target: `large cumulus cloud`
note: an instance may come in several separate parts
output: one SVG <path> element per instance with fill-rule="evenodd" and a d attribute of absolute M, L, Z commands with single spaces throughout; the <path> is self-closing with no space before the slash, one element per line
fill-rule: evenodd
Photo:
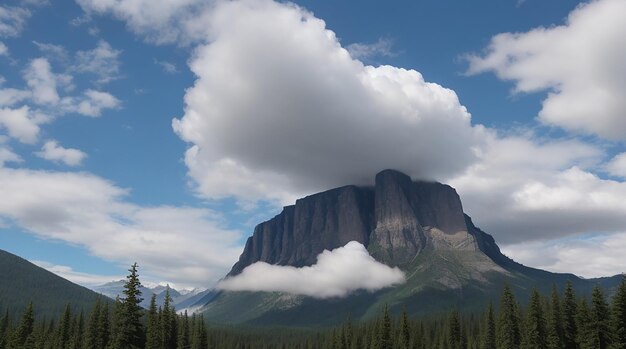
<path fill-rule="evenodd" d="M 352 57 L 340 44 L 334 33 L 326 28 L 324 22 L 299 7 L 267 1 L 222 2 L 209 16 L 209 42 L 196 49 L 189 64 L 198 79 L 185 95 L 185 115 L 172 123 L 181 138 L 191 144 L 185 158 L 191 176 L 197 183 L 197 189 L 204 196 L 214 198 L 234 196 L 244 200 L 274 199 L 289 204 L 299 195 L 348 183 L 367 184 L 378 170 L 394 167 L 421 178 L 435 178 L 461 171 L 474 160 L 473 148 L 481 142 L 481 129 L 471 126 L 470 115 L 452 90 L 424 80 L 420 72 L 388 66 L 367 66 Z"/>

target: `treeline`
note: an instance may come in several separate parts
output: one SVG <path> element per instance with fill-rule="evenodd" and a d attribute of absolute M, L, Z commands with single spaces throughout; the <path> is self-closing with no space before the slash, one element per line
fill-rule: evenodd
<path fill-rule="evenodd" d="M 577 297 L 570 282 L 562 295 L 553 287 L 550 297 L 542 297 L 537 291 L 533 291 L 527 307 L 520 306 L 510 288 L 505 285 L 497 311 L 490 303 L 482 315 L 462 315 L 454 310 L 446 317 L 435 320 L 417 321 L 409 319 L 405 311 L 398 319 L 393 319 L 386 307 L 381 317 L 375 322 L 363 324 L 354 327 L 349 321 L 342 326 L 334 329 L 331 340 L 324 343 L 324 347 L 336 349 L 390 349 L 394 348 L 405 349 L 626 349 L 626 279 L 624 279 L 610 302 L 599 287 L 594 288 L 590 301 L 583 297 Z"/>
<path fill-rule="evenodd" d="M 20 319 L 13 324 L 7 311 L 0 319 L 0 349 L 209 349 L 235 348 L 300 349 L 318 348 L 337 349 L 562 349 L 626 349 L 626 278 L 622 282 L 614 296 L 609 300 L 600 288 L 594 289 L 590 299 L 577 297 L 570 283 L 561 295 L 554 286 L 551 295 L 544 297 L 534 290 L 526 307 L 520 306 L 510 288 L 506 286 L 496 307 L 489 305 L 482 314 L 461 314 L 456 311 L 434 319 L 410 319 L 404 311 L 399 317 L 393 317 L 386 306 L 377 320 L 355 324 L 349 319 L 343 324 L 332 329 L 308 330 L 221 328 L 206 325 L 202 316 L 176 313 L 168 292 L 162 307 L 157 307 L 154 295 L 147 311 L 141 308 L 140 284 L 136 264 L 131 267 L 124 289 L 124 296 L 113 303 L 98 299 L 88 314 L 75 311 L 68 305 L 59 319 L 36 320 L 32 304 L 28 305 Z"/>

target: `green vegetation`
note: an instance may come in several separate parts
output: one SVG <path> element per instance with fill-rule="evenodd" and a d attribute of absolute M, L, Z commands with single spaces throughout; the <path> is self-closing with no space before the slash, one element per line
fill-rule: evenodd
<path fill-rule="evenodd" d="M 626 277 L 609 303 L 599 286 L 594 289 L 590 302 L 583 298 L 577 298 L 573 286 L 568 284 L 562 296 L 554 286 L 551 295 L 543 297 L 537 290 L 532 292 L 527 307 L 520 306 L 509 286 L 504 287 L 497 310 L 490 303 L 481 314 L 472 313 L 464 314 L 452 309 L 447 315 L 431 318 L 411 319 L 405 310 L 398 318 L 391 315 L 389 306 L 384 306 L 375 319 L 354 324 L 349 317 L 341 326 L 321 329 L 239 328 L 207 326 L 203 317 L 185 313 L 179 315 L 171 304 L 171 297 L 167 293 L 164 307 L 157 307 L 154 295 L 147 311 L 140 308 L 141 295 L 136 263 L 129 270 L 123 298 L 116 300 L 111 309 L 101 298 L 97 299 L 86 316 L 67 305 L 58 319 L 37 319 L 32 303 L 25 308 L 21 317 L 12 322 L 7 311 L 0 318 L 0 349 L 209 349 L 235 348 L 294 349 L 322 348 L 335 349 L 563 349 L 575 348 L 586 349 L 626 349 Z"/>
<path fill-rule="evenodd" d="M 98 294 L 84 287 L 75 284 L 31 263 L 24 259 L 0 249 L 0 307 L 1 311 L 0 318 L 7 309 L 11 319 L 18 318 L 29 302 L 33 303 L 36 318 L 39 319 L 56 317 L 63 312 L 67 304 L 71 303 L 73 312 L 82 309 L 89 311 L 95 303 Z"/>

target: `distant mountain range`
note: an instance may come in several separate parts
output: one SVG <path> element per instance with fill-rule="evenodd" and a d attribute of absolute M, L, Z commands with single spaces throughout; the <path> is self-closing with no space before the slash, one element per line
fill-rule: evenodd
<path fill-rule="evenodd" d="M 454 309 L 469 311 L 483 309 L 487 302 L 497 299 L 505 283 L 510 285 L 523 303 L 533 288 L 547 293 L 553 284 L 562 289 L 569 280 L 579 292 L 588 293 L 597 284 L 610 292 L 620 282 L 621 276 L 593 279 L 583 279 L 571 274 L 553 273 L 524 266 L 502 254 L 493 237 L 479 229 L 463 211 L 460 198 L 452 187 L 436 182 L 412 181 L 410 177 L 397 171 L 387 170 L 376 174 L 374 187 L 346 186 L 298 199 L 294 205 L 285 207 L 279 215 L 258 225 L 247 242 L 239 260 L 227 276 L 236 276 L 253 263 L 260 261 L 271 264 L 301 267 L 314 264 L 318 255 L 325 250 L 333 250 L 355 240 L 364 245 L 376 260 L 404 271 L 407 278 L 406 283 L 372 293 L 358 292 L 345 298 L 317 299 L 305 296 L 286 295 L 277 292 L 221 291 L 214 295 L 202 306 L 201 311 L 212 322 L 239 324 L 302 326 L 337 324 L 350 316 L 356 320 L 372 318 L 377 315 L 384 304 L 388 304 L 393 312 L 398 313 L 405 308 L 413 317 Z"/>
<path fill-rule="evenodd" d="M 211 291 L 207 290 L 198 289 L 190 290 L 177 290 L 168 286 L 158 285 L 150 287 L 144 285 L 140 288 L 143 300 L 140 305 L 148 310 L 151 298 L 153 294 L 156 295 L 157 306 L 163 306 L 167 289 L 169 288 L 170 296 L 176 309 L 183 311 L 192 306 L 208 293 Z M 120 280 L 118 281 L 114 281 L 91 288 L 98 293 L 100 293 L 114 300 L 118 296 L 123 297 L 123 287 L 126 280 Z"/>
<path fill-rule="evenodd" d="M 19 317 L 31 300 L 33 303 L 36 316 L 50 318 L 61 313 L 67 304 L 71 304 L 75 309 L 89 311 L 99 295 L 95 292 L 84 287 L 77 285 L 26 260 L 3 250 L 0 250 L 0 311 L 3 315 L 7 309 L 13 318 Z"/>

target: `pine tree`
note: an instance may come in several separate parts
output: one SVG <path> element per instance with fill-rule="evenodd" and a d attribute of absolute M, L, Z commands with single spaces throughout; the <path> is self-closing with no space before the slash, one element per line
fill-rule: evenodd
<path fill-rule="evenodd" d="M 568 281 L 565 291 L 564 295 L 563 308 L 563 344 L 565 348 L 576 348 L 576 341 L 578 336 L 577 331 L 576 319 L 577 309 L 576 297 L 573 288 L 572 283 Z"/>
<path fill-rule="evenodd" d="M 99 338 L 98 325 L 101 309 L 101 298 L 97 297 L 89 317 L 85 339 L 84 343 L 85 349 L 102 349 L 99 346 Z"/>
<path fill-rule="evenodd" d="M 67 304 L 63 313 L 57 329 L 55 345 L 55 349 L 67 349 L 69 345 L 70 336 L 71 334 L 70 330 L 72 318 L 70 305 Z"/>
<path fill-rule="evenodd" d="M 14 348 L 22 348 L 25 344 L 28 338 L 32 333 L 34 329 L 34 316 L 33 305 L 31 301 L 27 307 L 23 315 L 19 324 L 14 333 L 13 340 L 11 341 Z"/>
<path fill-rule="evenodd" d="M 551 299 L 551 305 L 547 325 L 547 347 L 550 349 L 564 349 L 563 318 L 562 314 L 560 301 L 558 293 L 555 284 L 552 288 Z"/>
<path fill-rule="evenodd" d="M 192 349 L 208 349 L 208 338 L 206 326 L 204 322 L 204 318 L 201 316 L 199 316 L 194 333 L 194 338 L 193 342 Z"/>
<path fill-rule="evenodd" d="M 532 293 L 526 321 L 524 341 L 524 347 L 530 349 L 546 349 L 546 330 L 545 319 L 543 315 L 543 311 L 541 305 L 541 297 L 535 288 Z"/>
<path fill-rule="evenodd" d="M 508 285 L 505 285 L 501 300 L 499 317 L 496 330 L 497 336 L 497 345 L 499 349 L 515 349 L 519 348 L 521 339 L 519 317 L 515 298 Z"/>
<path fill-rule="evenodd" d="M 459 313 L 457 311 L 453 311 L 450 315 L 448 321 L 448 332 L 447 341 L 449 349 L 461 349 L 462 344 L 461 335 L 461 329 L 459 317 Z"/>
<path fill-rule="evenodd" d="M 7 309 L 4 316 L 3 317 L 0 321 L 0 349 L 5 349 L 8 344 L 9 338 L 10 323 L 8 309 Z"/>
<path fill-rule="evenodd" d="M 493 307 L 492 303 L 490 301 L 487 311 L 485 315 L 484 326 L 485 327 L 483 337 L 481 348 L 484 349 L 496 349 L 496 329 L 494 316 Z"/>
<path fill-rule="evenodd" d="M 576 344 L 575 348 L 586 349 L 595 349 L 593 335 L 591 324 L 591 316 L 589 308 L 586 299 L 582 298 L 577 306 L 576 321 L 577 331 Z"/>
<path fill-rule="evenodd" d="M 159 333 L 159 322 L 157 310 L 156 299 L 156 294 L 153 294 L 151 298 L 150 305 L 148 313 L 146 335 L 146 342 L 145 349 L 158 349 L 160 344 Z"/>
<path fill-rule="evenodd" d="M 613 299 L 612 308 L 612 314 L 611 322 L 613 334 L 613 349 L 626 349 L 626 276 L 623 276 L 622 281 Z"/>
<path fill-rule="evenodd" d="M 393 349 L 393 342 L 391 334 L 391 320 L 388 306 L 385 305 L 383 313 L 383 317 L 382 322 L 380 328 L 380 336 L 378 344 L 378 348 L 383 349 Z"/>
<path fill-rule="evenodd" d="M 604 295 L 599 287 L 595 287 L 592 293 L 591 322 L 594 343 L 594 347 L 598 349 L 607 349 L 611 343 L 610 322 L 610 312 Z"/>
<path fill-rule="evenodd" d="M 190 349 L 189 323 L 187 312 L 185 311 L 184 315 L 180 317 L 180 323 L 177 341 L 177 349 Z"/>
<path fill-rule="evenodd" d="M 174 307 L 172 305 L 172 299 L 170 295 L 169 288 L 168 284 L 165 293 L 164 303 L 160 318 L 161 327 L 160 325 L 161 332 L 160 336 L 162 349 L 176 349 L 176 337 L 177 333 L 176 328 L 176 315 Z"/>
<path fill-rule="evenodd" d="M 110 339 L 110 328 L 109 307 L 108 303 L 104 303 L 104 304 L 101 308 L 98 318 L 97 330 L 98 334 L 97 348 L 102 349 L 106 348 L 109 343 Z"/>
<path fill-rule="evenodd" d="M 411 345 L 411 332 L 408 317 L 406 310 L 403 310 L 401 317 L 400 332 L 401 330 L 400 337 L 400 342 L 401 346 L 399 346 L 403 349 L 410 349 Z"/>
<path fill-rule="evenodd" d="M 117 319 L 115 348 L 119 347 L 127 349 L 143 347 L 143 327 L 140 320 L 142 316 L 143 311 L 140 305 L 142 300 L 140 288 L 141 284 L 139 280 L 137 268 L 137 263 L 134 263 L 128 271 L 130 272 L 124 285 L 124 298 L 121 303 L 121 310 Z"/>

